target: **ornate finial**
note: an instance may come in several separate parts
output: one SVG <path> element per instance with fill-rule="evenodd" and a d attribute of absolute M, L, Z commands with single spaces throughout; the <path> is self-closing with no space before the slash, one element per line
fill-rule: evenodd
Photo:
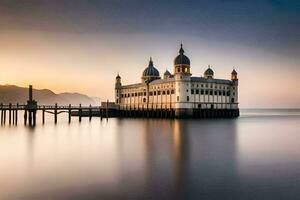
<path fill-rule="evenodd" d="M 211 65 L 209 63 L 208 67 L 210 70 Z"/>
<path fill-rule="evenodd" d="M 181 41 L 181 45 L 179 46 L 181 46 L 179 52 L 180 54 L 184 54 L 183 45 Z"/>
<path fill-rule="evenodd" d="M 153 66 L 152 56 L 151 58 L 150 56 L 149 66 Z"/>

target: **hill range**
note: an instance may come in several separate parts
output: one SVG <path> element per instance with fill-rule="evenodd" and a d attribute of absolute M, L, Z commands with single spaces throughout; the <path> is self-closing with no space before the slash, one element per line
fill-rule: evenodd
<path fill-rule="evenodd" d="M 57 94 L 52 91 L 48 89 L 33 89 L 33 94 L 34 100 L 36 100 L 37 101 L 39 105 L 52 105 L 56 103 L 60 105 L 70 105 L 68 104 L 77 105 L 81 104 L 84 105 L 100 105 L 100 99 L 96 97 L 90 97 L 86 95 L 78 93 L 59 93 Z M 28 88 L 16 86 L 14 85 L 0 85 L 0 103 L 6 104 L 10 103 L 15 104 L 17 103 L 22 104 L 26 103 L 28 98 Z"/>

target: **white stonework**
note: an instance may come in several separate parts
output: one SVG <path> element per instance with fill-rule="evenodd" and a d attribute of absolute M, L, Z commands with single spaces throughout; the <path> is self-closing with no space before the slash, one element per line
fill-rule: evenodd
<path fill-rule="evenodd" d="M 238 78 L 235 70 L 232 71 L 231 76 L 231 80 L 219 79 L 214 79 L 214 73 L 210 66 L 208 68 L 205 72 L 203 77 L 194 77 L 190 72 L 190 60 L 184 55 L 184 51 L 181 45 L 179 54 L 174 61 L 174 67 L 173 74 L 166 71 L 162 80 L 157 69 L 153 65 L 152 59 L 150 59 L 149 66 L 144 71 L 141 80 L 143 82 L 129 85 L 122 85 L 120 76 L 116 76 L 115 93 L 115 102 L 120 108 L 125 110 L 128 109 L 134 110 L 139 109 L 173 109 L 179 112 L 188 112 L 194 109 L 238 109 Z"/>

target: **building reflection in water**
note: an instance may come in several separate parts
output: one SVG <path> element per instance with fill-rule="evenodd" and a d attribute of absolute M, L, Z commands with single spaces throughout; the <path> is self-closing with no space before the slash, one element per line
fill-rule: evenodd
<path fill-rule="evenodd" d="M 185 125 L 184 121 L 176 120 L 175 122 L 174 120 L 173 131 L 173 142 L 174 156 L 174 160 L 175 166 L 174 164 L 175 174 L 174 172 L 175 178 L 175 188 L 176 197 L 181 198 L 185 197 L 184 196 L 184 189 L 185 185 L 184 185 L 186 174 L 189 156 L 189 136 L 187 128 Z"/>
<path fill-rule="evenodd" d="M 232 197 L 233 191 L 227 191 L 227 186 L 237 183 L 236 162 L 236 129 L 235 120 L 135 120 L 127 121 L 127 119 L 125 124 L 120 121 L 117 147 L 119 150 L 120 171 L 124 181 L 120 181 L 122 188 L 127 183 L 127 192 L 131 193 L 134 197 L 143 198 L 177 199 L 188 198 L 187 194 L 194 197 L 204 197 L 206 192 L 217 191 L 215 198 L 221 195 L 225 197 Z M 128 133 L 128 123 L 132 123 L 131 126 L 132 133 Z"/>
<path fill-rule="evenodd" d="M 233 189 L 233 185 L 237 183 L 236 164 L 236 139 L 235 120 L 191 120 L 131 119 L 120 120 L 119 119 L 108 125 L 115 129 L 110 133 L 105 132 L 97 133 L 103 136 L 98 138 L 109 142 L 109 144 L 97 143 L 99 150 L 107 152 L 103 154 L 99 152 L 99 160 L 90 164 L 97 164 L 100 171 L 86 172 L 90 177 L 93 184 L 83 190 L 71 191 L 77 193 L 78 199 L 87 195 L 91 195 L 94 199 L 107 197 L 112 198 L 155 199 L 185 199 L 191 196 L 195 198 L 200 198 L 210 194 L 211 199 L 223 197 L 231 198 L 234 193 Z M 27 132 L 28 157 L 29 161 L 33 165 L 36 152 L 36 130 L 28 129 Z M 88 135 L 90 130 L 84 133 L 87 137 L 75 139 L 78 143 L 85 141 L 85 143 L 93 139 Z M 64 131 L 69 132 L 68 137 L 62 137 L 65 145 L 72 141 L 67 142 L 74 133 L 65 127 Z M 39 157 L 45 153 L 38 153 L 37 162 L 38 167 L 45 158 Z M 45 144 L 46 140 L 51 135 L 47 135 L 44 139 L 39 138 L 40 144 Z M 112 175 L 106 176 L 101 170 L 108 170 Z M 101 155 L 110 157 L 113 159 L 100 159 Z M 78 163 L 81 165 L 80 170 L 87 165 L 84 163 Z M 34 166 L 29 166 L 34 172 L 36 167 Z M 76 157 L 70 157 L 72 163 Z M 103 163 L 104 160 L 111 162 L 107 164 Z M 41 176 L 38 171 L 33 174 Z M 58 195 L 66 195 L 63 191 Z M 103 166 L 110 166 L 109 170 Z M 90 158 L 95 158 L 92 153 Z M 63 146 L 60 150 L 66 150 Z M 51 158 L 54 161 L 59 158 Z M 55 138 L 52 142 L 57 143 Z M 63 173 L 68 167 L 60 172 Z M 56 166 L 45 166 L 51 168 Z M 56 133 L 52 137 L 56 138 Z M 78 147 L 77 142 L 74 147 Z M 69 184 L 68 179 L 65 184 Z M 93 169 L 92 165 L 88 168 Z M 105 178 L 106 182 L 102 181 Z"/>
<path fill-rule="evenodd" d="M 146 120 L 144 127 L 145 160 L 146 174 L 145 173 L 146 182 L 145 188 L 146 188 L 145 194 L 147 198 L 154 198 L 173 199 L 180 198 L 183 194 L 184 180 L 186 176 L 186 167 L 188 163 L 189 149 L 189 135 L 184 124 L 184 121 L 176 120 Z"/>

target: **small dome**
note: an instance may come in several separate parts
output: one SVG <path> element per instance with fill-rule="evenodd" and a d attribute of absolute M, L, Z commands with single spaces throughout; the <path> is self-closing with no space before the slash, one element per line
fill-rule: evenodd
<path fill-rule="evenodd" d="M 204 73 L 204 77 L 207 78 L 213 78 L 214 76 L 214 71 L 210 68 L 210 64 L 208 67 L 208 68 Z"/>
<path fill-rule="evenodd" d="M 143 71 L 143 77 L 159 77 L 160 75 L 159 76 L 159 71 L 153 66 L 153 62 L 151 57 L 149 63 L 149 64 L 147 68 Z"/>
<path fill-rule="evenodd" d="M 171 76 L 171 74 L 167 69 L 164 73 L 164 76 Z"/>
<path fill-rule="evenodd" d="M 210 68 L 210 65 L 208 68 L 204 73 L 204 75 L 209 75 L 213 76 L 214 74 L 213 70 Z"/>
<path fill-rule="evenodd" d="M 116 79 L 120 79 L 121 78 L 119 74 L 116 76 Z"/>
<path fill-rule="evenodd" d="M 205 74 L 210 75 L 214 75 L 214 73 L 212 69 L 208 68 L 205 72 Z"/>
<path fill-rule="evenodd" d="M 181 43 L 181 47 L 179 51 L 179 55 L 174 59 L 174 65 L 182 65 L 182 64 L 186 65 L 190 65 L 190 61 L 188 57 L 184 55 L 184 51 Z"/>

